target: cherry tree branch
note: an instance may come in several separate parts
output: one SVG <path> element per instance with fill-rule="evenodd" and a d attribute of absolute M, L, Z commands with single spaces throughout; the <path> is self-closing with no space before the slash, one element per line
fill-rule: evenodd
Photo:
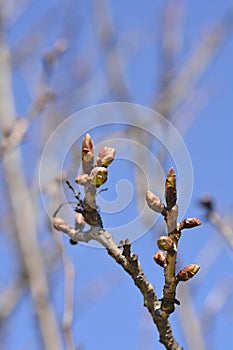
<path fill-rule="evenodd" d="M 108 147 L 101 149 L 95 163 L 94 159 L 93 144 L 91 136 L 87 133 L 83 139 L 82 148 L 82 165 L 84 174 L 78 175 L 75 180 L 79 185 L 84 186 L 85 192 L 84 201 L 80 197 L 80 193 L 66 180 L 68 187 L 72 190 L 77 201 L 75 220 L 75 227 L 66 223 L 64 219 L 57 217 L 60 207 L 55 211 L 53 219 L 53 225 L 55 229 L 64 233 L 69 236 L 71 245 L 80 242 L 88 242 L 92 240 L 97 242 L 106 249 L 108 253 L 131 277 L 143 296 L 144 300 L 144 305 L 148 310 L 152 317 L 154 323 L 159 331 L 160 341 L 168 350 L 173 350 L 182 349 L 175 339 L 168 319 L 170 315 L 175 309 L 175 304 L 180 303 L 175 299 L 177 285 L 181 281 L 186 281 L 193 277 L 198 271 L 200 267 L 195 264 L 190 264 L 176 274 L 176 262 L 178 242 L 181 236 L 181 230 L 194 227 L 202 224 L 199 220 L 195 218 L 184 219 L 181 223 L 177 224 L 178 209 L 177 202 L 176 177 L 173 167 L 169 171 L 165 183 L 165 192 L 166 206 L 156 195 L 149 191 L 146 194 L 146 200 L 149 207 L 156 212 L 159 212 L 165 219 L 167 227 L 167 236 L 160 236 L 157 243 L 160 249 L 167 252 L 158 251 L 154 257 L 155 262 L 162 266 L 164 270 L 165 281 L 163 291 L 163 297 L 160 301 L 155 292 L 154 286 L 149 282 L 145 275 L 137 255 L 131 252 L 131 244 L 129 240 L 121 241 L 118 245 L 110 232 L 104 229 L 101 216 L 97 209 L 95 198 L 97 194 L 96 189 L 106 182 L 108 174 L 107 167 L 114 159 L 116 150 Z M 83 232 L 86 222 L 90 226 L 89 230 Z"/>
<path fill-rule="evenodd" d="M 164 319 L 161 315 L 160 302 L 157 297 L 153 285 L 149 282 L 144 273 L 137 255 L 131 252 L 131 243 L 128 241 L 123 242 L 122 245 L 123 249 L 120 248 L 115 241 L 112 235 L 109 231 L 95 227 L 93 227 L 89 230 L 85 232 L 76 229 L 60 218 L 54 218 L 53 224 L 56 229 L 66 234 L 72 241 L 79 242 L 87 242 L 94 240 L 100 243 L 106 249 L 108 253 L 132 278 L 135 284 L 142 294 L 144 299 L 144 305 L 150 313 L 155 324 L 156 325 L 160 335 L 160 341 L 168 350 L 181 350 L 181 348 L 175 339 L 169 322 L 167 318 Z"/>

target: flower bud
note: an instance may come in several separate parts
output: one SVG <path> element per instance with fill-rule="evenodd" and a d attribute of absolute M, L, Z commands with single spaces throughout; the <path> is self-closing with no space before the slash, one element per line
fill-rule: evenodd
<path fill-rule="evenodd" d="M 75 179 L 75 182 L 79 184 L 80 185 L 85 186 L 89 180 L 89 176 L 86 174 L 80 174 L 82 175 L 78 175 Z"/>
<path fill-rule="evenodd" d="M 100 167 L 106 167 L 111 164 L 111 163 L 114 159 L 116 151 L 114 148 L 106 147 L 105 147 L 100 150 L 100 151 L 97 158 L 97 166 Z"/>
<path fill-rule="evenodd" d="M 167 236 L 160 236 L 157 241 L 157 244 L 160 249 L 167 251 L 173 247 L 173 242 L 171 238 Z"/>
<path fill-rule="evenodd" d="M 177 198 L 176 183 L 176 177 L 173 166 L 172 168 L 170 168 L 168 173 L 167 176 L 165 184 L 165 196 L 168 210 L 169 209 L 171 209 L 176 203 Z"/>
<path fill-rule="evenodd" d="M 53 227 L 57 230 L 59 231 L 60 230 L 60 226 L 62 225 L 66 225 L 66 223 L 64 219 L 58 217 L 54 217 L 53 220 Z"/>
<path fill-rule="evenodd" d="M 85 225 L 85 221 L 84 216 L 80 213 L 76 213 L 75 216 L 75 229 L 83 230 L 81 229 L 83 229 Z"/>
<path fill-rule="evenodd" d="M 95 167 L 91 172 L 90 176 L 90 180 L 91 184 L 97 187 L 101 186 L 103 184 L 107 181 L 107 177 L 108 173 L 107 169 L 104 167 Z"/>
<path fill-rule="evenodd" d="M 146 194 L 146 201 L 148 205 L 152 210 L 156 212 L 161 213 L 164 211 L 164 205 L 160 198 L 152 192 L 151 191 L 147 191 Z"/>
<path fill-rule="evenodd" d="M 189 265 L 188 265 L 180 271 L 179 272 L 176 277 L 177 280 L 180 281 L 186 281 L 190 279 L 199 271 L 200 267 L 199 265 L 195 264 L 191 264 Z"/>
<path fill-rule="evenodd" d="M 166 257 L 166 253 L 165 253 L 161 251 L 157 251 L 154 255 L 153 258 L 156 263 L 162 267 L 166 267 L 167 266 Z"/>
<path fill-rule="evenodd" d="M 82 144 L 82 158 L 83 172 L 89 174 L 90 172 L 93 168 L 94 159 L 93 144 L 91 136 L 87 133 L 84 138 Z"/>
<path fill-rule="evenodd" d="M 194 217 L 190 218 L 187 218 L 183 220 L 180 224 L 180 230 L 185 229 L 191 228 L 201 225 L 201 221 L 198 219 Z"/>

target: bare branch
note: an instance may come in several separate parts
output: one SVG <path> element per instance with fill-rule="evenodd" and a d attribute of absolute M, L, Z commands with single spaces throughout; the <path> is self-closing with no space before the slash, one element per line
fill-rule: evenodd
<path fill-rule="evenodd" d="M 14 309 L 19 302 L 20 298 L 22 297 L 25 290 L 25 275 L 20 274 L 20 276 L 13 281 L 9 286 L 8 285 L 2 293 L 1 291 L 0 300 L 0 323 L 11 314 Z"/>
<path fill-rule="evenodd" d="M 94 167 L 93 141 L 90 135 L 87 133 L 83 140 L 82 151 L 83 170 L 87 170 L 88 174 L 83 174 L 76 177 L 76 182 L 85 187 L 85 197 L 83 201 L 80 199 L 79 194 L 68 182 L 68 186 L 74 193 L 77 203 L 75 211 L 83 216 L 85 222 L 89 224 L 91 228 L 83 233 L 84 226 L 79 224 L 75 228 L 67 223 L 64 219 L 57 217 L 53 217 L 53 224 L 54 228 L 68 235 L 72 244 L 76 242 L 88 242 L 92 240 L 100 243 L 107 251 L 110 256 L 130 275 L 138 289 L 140 290 L 144 298 L 144 305 L 148 310 L 160 334 L 160 341 L 168 349 L 181 349 L 174 337 L 168 319 L 170 315 L 175 309 L 175 304 L 179 304 L 179 301 L 175 298 L 177 285 L 181 281 L 186 281 L 193 277 L 201 267 L 195 264 L 189 264 L 176 275 L 176 265 L 177 249 L 182 229 L 192 228 L 200 225 L 201 221 L 194 217 L 185 219 L 177 225 L 178 208 L 177 203 L 176 175 L 172 167 L 169 171 L 165 183 L 165 193 L 166 205 L 162 202 L 160 198 L 150 191 L 146 192 L 146 200 L 148 205 L 153 211 L 158 212 L 165 218 L 168 234 L 167 236 L 161 236 L 157 242 L 160 249 L 167 251 L 167 253 L 161 252 L 154 255 L 154 261 L 164 268 L 165 283 L 164 285 L 162 303 L 158 299 L 153 286 L 147 279 L 144 273 L 137 255 L 131 252 L 131 244 L 129 240 L 121 241 L 118 246 L 111 233 L 104 229 L 102 224 L 102 220 L 96 208 L 96 187 L 100 186 L 106 181 L 107 175 L 105 167 Z M 102 161 L 100 165 L 109 166 L 109 158 L 104 157 L 111 152 L 111 163 L 114 158 L 115 150 L 106 147 L 98 154 L 102 156 Z"/>
<path fill-rule="evenodd" d="M 168 319 L 161 317 L 160 303 L 155 293 L 153 285 L 147 280 L 137 256 L 130 251 L 130 242 L 128 241 L 123 244 L 123 252 L 118 246 L 110 232 L 94 227 L 85 232 L 80 231 L 65 223 L 64 219 L 58 218 L 54 218 L 54 227 L 58 230 L 68 235 L 72 241 L 80 242 L 89 242 L 90 240 L 94 240 L 98 242 L 107 249 L 108 254 L 129 274 L 138 288 L 141 292 L 144 298 L 144 306 L 147 308 L 151 315 L 153 320 L 157 327 L 160 335 L 160 342 L 164 344 L 167 349 L 176 350 L 174 349 L 181 350 L 181 348 L 176 341 L 173 335 Z"/>
<path fill-rule="evenodd" d="M 49 291 L 45 268 L 38 241 L 34 218 L 33 207 L 27 187 L 22 162 L 22 157 L 19 149 L 13 149 L 15 150 L 5 156 L 2 163 L 6 178 L 14 218 L 17 229 L 18 244 L 28 277 L 30 289 L 38 318 L 42 339 L 44 343 L 45 349 L 54 350 L 62 349 L 60 335 L 53 308 L 49 301 Z M 0 94 L 2 98 L 0 106 L 0 115 L 1 117 L 0 124 L 1 131 L 3 135 L 16 121 L 11 85 L 10 62 L 10 57 L 8 49 L 4 39 L 3 29 L 1 26 L 0 41 Z M 3 24 L 3 18 L 1 18 L 0 23 Z"/>

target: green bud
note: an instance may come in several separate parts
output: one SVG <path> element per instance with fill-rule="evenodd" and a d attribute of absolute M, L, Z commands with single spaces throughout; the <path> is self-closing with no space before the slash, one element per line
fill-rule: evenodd
<path fill-rule="evenodd" d="M 108 171 L 107 170 L 105 167 L 96 167 L 91 171 L 90 178 L 90 182 L 93 186 L 98 187 L 105 183 L 107 180 Z"/>
<path fill-rule="evenodd" d="M 174 244 L 171 238 L 167 236 L 160 236 L 157 241 L 157 244 L 159 248 L 166 251 L 170 250 L 173 246 Z"/>

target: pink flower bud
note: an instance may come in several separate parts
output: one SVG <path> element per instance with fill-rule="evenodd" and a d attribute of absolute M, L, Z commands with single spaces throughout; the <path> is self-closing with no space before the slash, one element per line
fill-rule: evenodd
<path fill-rule="evenodd" d="M 85 186 L 89 180 L 89 176 L 86 174 L 80 174 L 82 175 L 78 175 L 75 179 L 75 182 L 79 184 L 80 185 Z"/>
<path fill-rule="evenodd" d="M 157 251 L 154 255 L 153 258 L 156 263 L 162 267 L 166 267 L 167 266 L 166 257 L 166 253 L 165 253 L 161 251 Z"/>
<path fill-rule="evenodd" d="M 75 228 L 81 230 L 84 228 L 85 224 L 85 220 L 82 214 L 80 213 L 76 213 L 75 218 Z"/>
<path fill-rule="evenodd" d="M 178 281 L 186 281 L 190 279 L 199 271 L 200 267 L 199 265 L 195 264 L 192 264 L 188 265 L 180 271 L 179 272 L 176 277 Z"/>
<path fill-rule="evenodd" d="M 53 220 L 53 227 L 59 231 L 60 230 L 60 226 L 62 225 L 66 225 L 66 223 L 64 219 L 58 217 L 54 217 Z"/>
<path fill-rule="evenodd" d="M 180 224 L 180 230 L 185 229 L 191 228 L 201 225 L 201 221 L 198 219 L 194 217 L 190 218 L 187 218 L 183 220 Z"/>
<path fill-rule="evenodd" d="M 106 147 L 105 147 L 100 150 L 100 151 L 97 158 L 97 166 L 100 167 L 107 167 L 114 159 L 116 151 L 114 148 Z"/>
<path fill-rule="evenodd" d="M 156 212 L 161 213 L 164 211 L 164 205 L 160 198 L 152 192 L 151 191 L 147 191 L 146 196 L 146 201 L 148 205 L 152 210 Z"/>

